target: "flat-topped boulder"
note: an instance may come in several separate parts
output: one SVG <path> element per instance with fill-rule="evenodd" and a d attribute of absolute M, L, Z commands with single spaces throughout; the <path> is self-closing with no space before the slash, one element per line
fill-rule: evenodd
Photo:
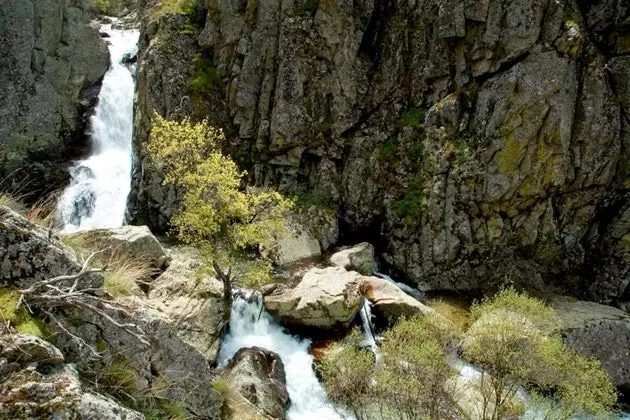
<path fill-rule="evenodd" d="M 554 299 L 552 303 L 557 313 L 562 319 L 564 324 L 562 333 L 565 344 L 569 347 L 588 357 L 593 357 L 600 360 L 604 369 L 611 377 L 616 386 L 630 386 L 630 315 L 617 308 L 592 302 L 574 300 L 564 297 L 559 297 Z"/>
<path fill-rule="evenodd" d="M 264 297 L 264 306 L 270 313 L 286 325 L 297 327 L 314 327 L 320 329 L 333 329 L 337 327 L 347 327 L 357 315 L 363 299 L 361 292 L 363 278 L 358 272 L 348 271 L 339 267 L 329 267 L 327 268 L 314 268 L 308 271 L 298 285 L 293 289 L 278 291 Z"/>
<path fill-rule="evenodd" d="M 147 262 L 152 266 L 158 269 L 164 268 L 170 261 L 170 257 L 147 226 L 120 226 L 122 227 L 107 229 L 97 229 L 78 233 L 71 235 L 91 249 L 108 249 L 107 253 L 116 254 L 122 254 L 131 258 Z"/>
<path fill-rule="evenodd" d="M 372 275 L 375 266 L 374 259 L 374 248 L 371 244 L 364 242 L 351 247 L 343 248 L 332 255 L 330 259 L 330 263 L 335 266 L 343 268 L 347 270 L 353 270 L 367 276 Z"/>

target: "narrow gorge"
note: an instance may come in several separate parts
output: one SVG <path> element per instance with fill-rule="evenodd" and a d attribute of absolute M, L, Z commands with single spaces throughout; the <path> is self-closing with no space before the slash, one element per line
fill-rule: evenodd
<path fill-rule="evenodd" d="M 8 0 L 0 4 L 0 364 L 0 419 L 416 420 L 421 418 L 471 420 L 630 419 L 630 0 Z"/>

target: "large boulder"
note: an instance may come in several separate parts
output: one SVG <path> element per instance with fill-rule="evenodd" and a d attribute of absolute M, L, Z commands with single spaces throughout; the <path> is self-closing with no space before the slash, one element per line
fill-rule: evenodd
<path fill-rule="evenodd" d="M 81 232 L 71 235 L 92 249 L 107 249 L 107 253 L 124 255 L 134 259 L 146 262 L 156 269 L 161 269 L 169 263 L 170 257 L 152 233 L 147 226 L 120 226 L 122 227 L 107 229 L 98 229 Z"/>
<path fill-rule="evenodd" d="M 179 251 L 173 253 L 173 260 L 164 273 L 151 283 L 151 289 L 149 293 L 149 303 L 156 309 L 170 318 L 177 327 L 176 332 L 181 339 L 202 352 L 210 363 L 214 363 L 220 347 L 222 334 L 228 320 L 230 308 L 225 305 L 223 283 L 213 277 L 196 275 L 200 266 L 191 252 Z"/>
<path fill-rule="evenodd" d="M 329 267 L 324 269 L 314 268 L 308 271 L 298 285 L 293 289 L 278 291 L 264 297 L 264 307 L 273 315 L 286 325 L 298 327 L 314 327 L 318 329 L 332 329 L 336 327 L 347 327 L 356 316 L 361 306 L 362 300 L 361 290 L 363 279 L 360 274 L 337 267 Z"/>
<path fill-rule="evenodd" d="M 295 220 L 290 219 L 285 222 L 287 230 L 286 234 L 274 241 L 268 249 L 264 249 L 263 253 L 269 256 L 278 265 L 282 266 L 291 264 L 301 260 L 317 257 L 321 256 L 321 250 L 319 241 L 311 234 L 307 228 Z"/>
<path fill-rule="evenodd" d="M 289 402 L 289 397 L 286 387 L 284 365 L 278 354 L 258 347 L 240 349 L 229 362 L 221 375 L 228 383 L 228 394 L 236 394 L 255 407 L 258 412 L 273 419 L 285 419 L 285 410 Z M 229 418 L 236 420 L 243 418 L 240 408 L 230 406 Z"/>
<path fill-rule="evenodd" d="M 132 297 L 114 304 L 101 303 L 100 313 L 80 308 L 67 308 L 57 317 L 66 330 L 83 341 L 84 345 L 63 331 L 58 331 L 57 346 L 63 351 L 67 361 L 84 361 L 92 371 L 102 375 L 112 371 L 122 371 L 126 380 L 124 392 L 132 395 L 177 401 L 189 410 L 204 418 L 219 420 L 223 399 L 221 394 L 210 387 L 215 376 L 208 360 L 203 353 L 180 337 L 178 321 L 170 318 L 144 299 Z M 101 357 L 92 358 L 92 351 L 86 348 L 85 344 L 98 351 Z"/>
<path fill-rule="evenodd" d="M 354 270 L 364 275 L 369 276 L 373 274 L 375 266 L 374 253 L 374 248 L 371 244 L 364 242 L 351 247 L 344 248 L 334 253 L 330 258 L 330 263 L 335 266 L 343 268 L 347 270 Z"/>
<path fill-rule="evenodd" d="M 416 299 L 406 293 L 395 284 L 384 279 L 373 277 L 364 277 L 364 292 L 365 296 L 372 304 L 373 310 L 383 316 L 389 319 L 394 320 L 402 316 L 406 317 L 410 317 L 417 314 L 423 314 L 434 313 L 433 309 L 423 304 Z"/>
<path fill-rule="evenodd" d="M 4 378 L 0 385 L 0 417 L 8 419 L 44 418 L 75 419 L 124 420 L 141 420 L 145 418 L 142 414 L 124 407 L 110 398 L 90 391 L 82 386 L 77 371 L 73 365 L 61 365 L 48 369 L 45 374 L 35 370 L 27 369 L 13 372 Z"/>
<path fill-rule="evenodd" d="M 630 314 L 613 307 L 585 301 L 577 301 L 562 297 L 553 300 L 553 306 L 564 323 L 562 333 L 565 344 L 587 357 L 593 357 L 600 360 L 604 369 L 611 377 L 615 385 L 629 387 L 630 383 Z"/>
<path fill-rule="evenodd" d="M 75 274 L 82 269 L 73 251 L 55 238 L 52 232 L 30 222 L 25 218 L 7 207 L 0 206 L 0 287 L 13 286 L 11 287 L 25 288 L 36 282 L 59 276 Z M 83 288 L 98 289 L 103 283 L 103 276 L 97 272 L 82 277 L 79 285 Z"/>
<path fill-rule="evenodd" d="M 98 24 L 92 24 L 88 3 L 82 1 L 36 0 L 25 2 L 18 0 L 3 1 L 0 14 L 0 92 L 0 151 L 0 180 L 13 182 L 15 188 L 32 199 L 64 186 L 68 178 L 66 164 L 85 153 L 90 146 L 86 132 L 90 112 L 97 100 L 102 78 L 108 67 L 109 55 L 105 41 L 99 36 Z"/>

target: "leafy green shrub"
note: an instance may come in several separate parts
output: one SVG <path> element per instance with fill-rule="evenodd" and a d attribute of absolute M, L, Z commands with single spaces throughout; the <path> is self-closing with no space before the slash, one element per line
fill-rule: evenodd
<path fill-rule="evenodd" d="M 454 373 L 448 365 L 445 345 L 452 342 L 453 337 L 436 318 L 417 316 L 409 319 L 402 319 L 390 330 L 383 335 L 382 353 L 377 363 L 371 352 L 358 346 L 361 340 L 361 334 L 356 330 L 341 344 L 334 344 L 324 357 L 318 367 L 318 371 L 322 377 L 324 385 L 333 401 L 354 414 L 359 419 L 382 418 L 443 418 L 450 404 L 450 397 L 447 391 L 447 383 Z"/>
<path fill-rule="evenodd" d="M 465 358 L 483 369 L 488 386 L 481 389 L 484 395 L 483 419 L 501 419 L 506 415 L 509 403 L 514 397 L 519 387 L 534 384 L 547 395 L 552 395 L 555 407 L 568 418 L 575 413 L 584 412 L 597 416 L 610 410 L 616 400 L 615 389 L 610 379 L 597 361 L 587 359 L 566 347 L 554 332 L 558 330 L 560 322 L 553 309 L 540 300 L 517 292 L 512 288 L 501 291 L 494 298 L 487 298 L 472 307 L 471 318 L 474 322 L 463 338 L 462 353 Z"/>
<path fill-rule="evenodd" d="M 406 191 L 401 199 L 395 202 L 394 207 L 395 214 L 400 218 L 405 219 L 407 223 L 412 223 L 418 221 L 427 210 L 428 204 L 424 194 L 420 189 L 413 188 Z"/>
<path fill-rule="evenodd" d="M 189 85 L 189 87 L 192 93 L 200 95 L 211 93 L 222 88 L 223 84 L 217 69 L 213 61 L 208 57 L 197 55 L 193 60 L 193 75 Z"/>
<path fill-rule="evenodd" d="M 424 121 L 425 112 L 422 108 L 412 107 L 405 111 L 402 116 L 400 123 L 401 127 L 422 128 Z"/>

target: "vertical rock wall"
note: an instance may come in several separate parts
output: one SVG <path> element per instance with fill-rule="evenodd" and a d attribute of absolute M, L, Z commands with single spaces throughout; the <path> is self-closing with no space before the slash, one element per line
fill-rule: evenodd
<path fill-rule="evenodd" d="M 606 298 L 618 296 L 627 284 L 630 216 L 628 195 L 629 97 L 630 7 L 625 1 L 503 0 L 207 0 L 198 4 L 197 14 L 205 15 L 205 22 L 185 17 L 164 17 L 144 26 L 145 47 L 141 51 L 138 111 L 136 117 L 136 143 L 141 146 L 149 131 L 152 108 L 172 117 L 183 115 L 205 118 L 227 130 L 232 142 L 232 153 L 251 174 L 251 183 L 275 186 L 286 193 L 306 189 L 338 205 L 343 237 L 369 239 L 380 244 L 381 259 L 390 269 L 425 288 L 467 290 L 507 280 L 535 286 L 556 285 L 573 292 Z M 176 208 L 176 194 L 160 187 L 159 176 L 139 162 L 131 208 L 135 220 L 163 228 Z M 191 83 L 201 73 L 216 75 L 214 82 L 200 91 Z M 168 23 L 180 18 L 179 29 Z"/>

